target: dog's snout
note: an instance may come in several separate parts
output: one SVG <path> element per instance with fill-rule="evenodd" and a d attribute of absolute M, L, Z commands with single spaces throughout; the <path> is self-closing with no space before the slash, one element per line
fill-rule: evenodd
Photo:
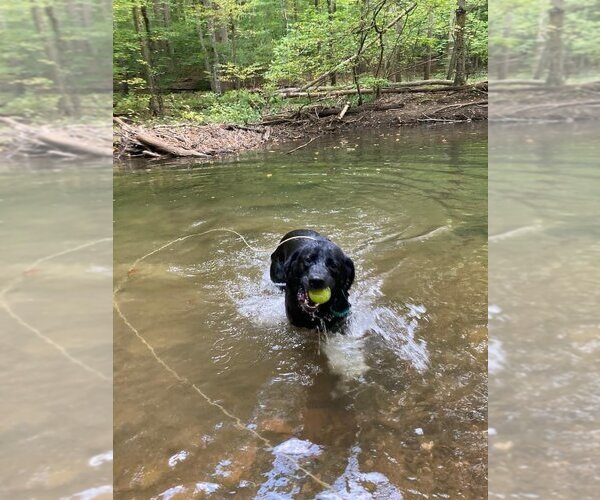
<path fill-rule="evenodd" d="M 316 277 L 314 277 L 309 279 L 309 287 L 312 289 L 320 289 L 325 288 L 326 284 L 324 279 Z"/>

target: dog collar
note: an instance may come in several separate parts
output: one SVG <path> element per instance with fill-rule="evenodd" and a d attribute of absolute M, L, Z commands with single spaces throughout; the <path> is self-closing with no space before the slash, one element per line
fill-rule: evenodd
<path fill-rule="evenodd" d="M 339 318 L 343 318 L 349 315 L 351 308 L 349 307 L 342 311 L 336 311 L 332 309 L 331 310 L 332 315 L 335 317 Z"/>

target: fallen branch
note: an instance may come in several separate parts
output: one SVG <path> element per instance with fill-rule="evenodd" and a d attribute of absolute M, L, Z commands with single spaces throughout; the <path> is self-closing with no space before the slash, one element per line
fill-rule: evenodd
<path fill-rule="evenodd" d="M 287 152 L 286 154 L 291 154 L 294 152 L 307 146 L 311 143 L 318 138 L 318 136 L 312 138 L 307 142 Z"/>
<path fill-rule="evenodd" d="M 483 100 L 481 101 L 477 101 L 465 103 L 461 103 L 449 105 L 439 108 L 431 112 L 433 114 L 449 109 L 459 109 L 464 107 L 473 106 L 485 106 L 489 105 L 487 100 Z"/>
<path fill-rule="evenodd" d="M 463 119 L 459 120 L 455 119 L 443 119 L 431 118 L 427 117 L 429 118 L 418 118 L 417 121 L 420 122 L 433 122 L 454 123 L 462 123 L 469 122 L 472 120 L 468 119 Z"/>
<path fill-rule="evenodd" d="M 379 89 L 380 94 L 420 93 L 423 92 L 435 93 L 435 92 L 458 91 L 473 89 L 474 90 L 487 90 L 488 81 L 484 82 L 479 82 L 475 84 L 462 86 L 458 87 L 454 86 L 432 86 L 432 88 L 423 88 L 426 84 L 421 84 L 416 86 L 410 85 L 400 87 L 394 86 Z M 358 94 L 358 89 L 345 89 L 342 90 L 319 92 L 294 91 L 279 95 L 282 98 L 302 98 L 306 97 L 313 98 L 331 98 Z M 373 88 L 361 88 L 360 94 L 373 94 L 377 93 L 378 89 Z"/>
<path fill-rule="evenodd" d="M 112 156 L 112 152 L 110 148 L 89 143 L 60 132 L 54 132 L 39 130 L 29 126 L 20 123 L 8 117 L 0 117 L 0 121 L 21 132 L 27 134 L 27 141 L 34 143 L 42 143 L 49 147 L 48 149 L 54 154 L 58 154 L 61 156 L 73 155 L 96 156 L 101 157 Z"/>
<path fill-rule="evenodd" d="M 434 79 L 432 80 L 417 80 L 405 82 L 395 82 L 389 83 L 387 88 L 398 88 L 428 86 L 449 86 L 453 85 L 453 80 L 446 80 Z M 341 91 L 355 89 L 354 85 L 341 85 L 336 86 L 320 86 L 315 88 L 311 95 L 318 93 Z M 285 95 L 291 93 L 303 92 L 302 88 L 298 87 L 289 87 L 276 90 L 276 94 L 281 95 Z M 261 92 L 263 91 L 258 89 L 254 92 Z"/>
<path fill-rule="evenodd" d="M 140 131 L 133 127 L 127 124 L 121 119 L 117 117 L 113 117 L 113 121 L 116 123 L 122 128 L 132 134 L 135 140 L 158 151 L 179 157 L 194 157 L 209 158 L 210 155 L 196 151 L 175 146 L 168 143 L 160 139 L 155 134 Z"/>
<path fill-rule="evenodd" d="M 546 82 L 543 80 L 514 79 L 507 79 L 505 80 L 495 80 L 491 81 L 491 85 L 495 87 L 496 86 L 500 86 L 502 85 L 507 86 L 522 85 L 541 86 L 545 86 Z"/>
<path fill-rule="evenodd" d="M 572 101 L 557 103 L 547 103 L 534 105 L 518 108 L 514 111 L 518 111 L 520 115 L 524 112 L 539 109 L 546 109 L 550 110 L 557 109 L 565 107 L 586 106 L 596 106 L 600 105 L 600 100 L 592 100 L 590 101 Z"/>

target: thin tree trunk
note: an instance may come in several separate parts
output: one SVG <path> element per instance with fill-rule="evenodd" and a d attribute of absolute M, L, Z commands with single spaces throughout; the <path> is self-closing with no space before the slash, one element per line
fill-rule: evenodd
<path fill-rule="evenodd" d="M 544 70 L 547 65 L 546 36 L 545 23 L 547 17 L 547 13 L 545 10 L 540 16 L 538 23 L 538 33 L 536 41 L 537 48 L 533 74 L 533 79 L 537 80 L 542 78 Z"/>
<path fill-rule="evenodd" d="M 505 44 L 503 48 L 503 51 L 499 67 L 498 68 L 498 79 L 501 80 L 508 78 L 510 71 L 510 61 L 511 53 L 508 46 Z M 506 15 L 504 22 L 503 37 L 505 41 L 510 38 L 512 31 L 512 12 Z"/>
<path fill-rule="evenodd" d="M 56 17 L 52 6 L 48 5 L 44 9 L 46 15 L 49 21 L 53 37 L 54 46 L 57 50 L 56 60 L 63 75 L 65 74 L 66 64 L 64 57 L 67 52 L 67 47 L 62 38 L 58 21 Z M 79 116 L 81 111 L 80 106 L 80 101 L 79 96 L 69 84 L 67 77 L 66 88 L 71 105 L 75 116 Z"/>
<path fill-rule="evenodd" d="M 396 53 L 394 58 L 393 63 L 395 67 L 394 74 L 394 82 L 402 82 L 402 59 L 403 53 L 401 48 L 397 46 L 393 49 Z M 401 18 L 396 25 L 396 35 L 398 41 L 404 30 L 406 20 Z"/>
<path fill-rule="evenodd" d="M 549 26 L 548 47 L 549 67 L 546 81 L 547 85 L 556 86 L 564 85 L 564 65 L 563 54 L 562 33 L 564 21 L 564 0 L 553 0 L 553 6 L 549 12 Z"/>
<path fill-rule="evenodd" d="M 288 32 L 289 28 L 289 22 L 288 9 L 287 0 L 281 0 L 281 13 L 283 18 L 285 22 L 286 33 Z"/>
<path fill-rule="evenodd" d="M 174 49 L 170 41 L 169 36 L 171 21 L 170 7 L 168 2 L 160 0 L 153 0 L 152 4 L 153 8 L 154 18 L 157 26 L 161 28 L 162 32 L 162 35 L 158 43 L 165 57 L 167 57 L 169 69 L 173 71 L 175 63 L 175 56 Z"/>
<path fill-rule="evenodd" d="M 448 68 L 446 76 L 447 79 L 453 79 L 455 68 L 455 62 L 456 62 L 454 46 L 454 30 L 455 14 L 451 13 L 449 22 L 450 30 L 449 28 L 448 39 L 447 51 L 448 61 Z"/>
<path fill-rule="evenodd" d="M 202 20 L 198 19 L 196 23 L 196 29 L 201 48 L 205 70 L 210 82 L 211 90 L 215 93 L 215 86 L 213 78 L 212 66 L 211 66 L 209 53 L 207 49 L 202 26 Z"/>
<path fill-rule="evenodd" d="M 47 26 L 37 2 L 33 2 L 31 9 L 32 18 L 37 32 L 42 41 L 46 55 L 53 64 L 51 66 L 51 77 L 55 85 L 59 95 L 59 110 L 67 116 L 76 116 L 79 112 L 78 101 L 69 87 L 67 82 L 61 48 L 57 43 L 60 39 L 60 34 L 57 22 L 50 6 L 44 9 L 47 17 L 51 25 L 52 37 L 47 32 Z"/>
<path fill-rule="evenodd" d="M 423 79 L 428 81 L 431 77 L 432 61 L 432 49 L 431 44 L 433 36 L 434 20 L 434 15 L 431 9 L 428 14 L 428 28 L 427 32 L 428 42 L 426 59 L 424 67 L 424 72 Z"/>
<path fill-rule="evenodd" d="M 333 38 L 333 25 L 334 15 L 336 11 L 336 0 L 327 0 L 328 18 L 329 24 L 330 38 L 328 43 L 329 57 L 330 63 L 334 64 L 333 63 L 334 59 L 334 50 L 332 36 Z M 335 86 L 337 82 L 337 75 L 335 71 L 330 74 L 330 85 Z"/>
<path fill-rule="evenodd" d="M 222 83 L 220 77 L 220 55 L 218 51 L 218 36 L 217 29 L 213 15 L 209 14 L 208 19 L 208 34 L 210 42 L 210 49 L 212 53 L 211 64 L 212 90 L 218 94 L 222 94 Z M 210 12 L 214 12 L 215 8 L 210 0 L 203 0 L 204 5 Z"/>
<path fill-rule="evenodd" d="M 161 116 L 164 111 L 163 101 L 158 89 L 150 42 L 150 35 L 151 35 L 149 23 L 145 6 L 132 6 L 132 13 L 135 29 L 139 39 L 142 56 L 144 60 L 146 71 L 146 78 L 148 89 L 150 93 L 149 106 L 150 113 L 154 116 Z"/>
<path fill-rule="evenodd" d="M 237 63 L 237 41 L 236 37 L 237 37 L 235 21 L 232 16 L 230 19 L 230 30 L 231 52 L 231 60 L 234 65 L 238 64 Z M 241 83 L 239 78 L 235 77 L 234 81 L 234 85 L 235 89 L 240 89 L 241 85 L 239 84 Z"/>
<path fill-rule="evenodd" d="M 463 86 L 466 81 L 466 49 L 465 36 L 466 14 L 466 0 L 458 0 L 458 5 L 456 10 L 455 37 L 455 44 L 454 51 L 456 59 L 456 69 L 454 83 L 457 86 Z"/>

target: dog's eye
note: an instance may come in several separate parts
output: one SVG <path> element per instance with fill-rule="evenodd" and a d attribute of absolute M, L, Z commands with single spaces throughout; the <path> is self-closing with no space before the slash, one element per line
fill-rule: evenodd
<path fill-rule="evenodd" d="M 334 259 L 329 258 L 327 259 L 326 260 L 326 266 L 333 269 L 337 268 L 337 265 Z"/>

